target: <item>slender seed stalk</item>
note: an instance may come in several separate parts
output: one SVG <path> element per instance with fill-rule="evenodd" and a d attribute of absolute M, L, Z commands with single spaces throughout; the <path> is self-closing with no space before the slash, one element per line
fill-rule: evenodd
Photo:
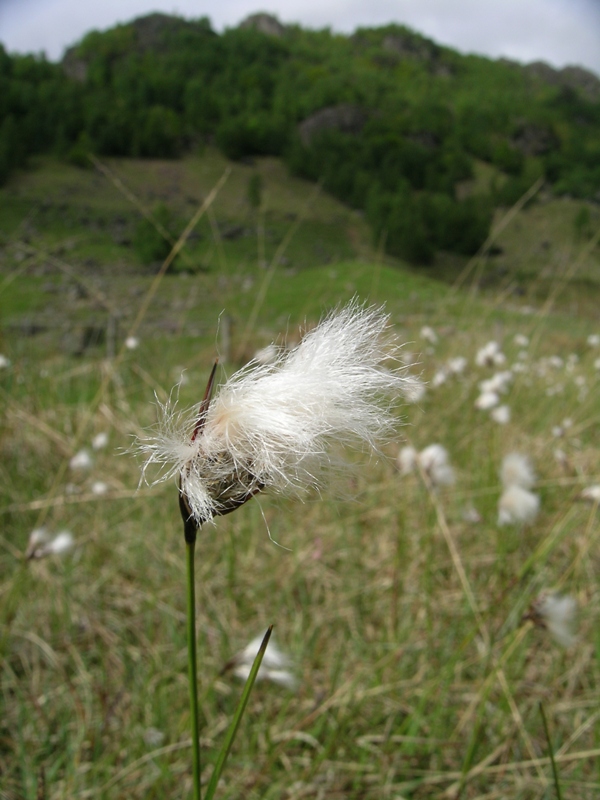
<path fill-rule="evenodd" d="M 194 561 L 195 539 L 191 541 L 186 540 L 187 605 L 188 668 L 191 720 L 194 800 L 201 800 L 201 790 L 200 786 L 201 774 L 200 741 L 199 736 L 199 714 L 197 680 L 197 664 L 195 602 L 195 578 Z"/>

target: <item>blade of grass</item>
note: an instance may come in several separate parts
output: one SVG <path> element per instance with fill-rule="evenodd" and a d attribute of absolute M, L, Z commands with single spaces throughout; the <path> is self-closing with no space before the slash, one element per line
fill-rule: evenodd
<path fill-rule="evenodd" d="M 265 652 L 274 626 L 271 624 L 266 632 L 258 652 L 255 659 L 227 734 L 216 761 L 214 770 L 209 783 L 205 797 L 205 800 L 212 800 L 226 761 L 232 746 L 240 724 Z"/>
<path fill-rule="evenodd" d="M 540 700 L 539 704 L 539 708 L 542 719 L 545 734 L 548 746 L 548 751 L 552 769 L 555 788 L 556 790 L 557 800 L 562 800 L 562 796 L 560 788 L 558 773 L 551 742 L 547 720 L 542 702 Z"/>

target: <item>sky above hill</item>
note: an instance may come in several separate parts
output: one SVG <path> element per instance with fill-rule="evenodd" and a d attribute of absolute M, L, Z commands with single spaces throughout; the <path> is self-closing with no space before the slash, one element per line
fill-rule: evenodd
<path fill-rule="evenodd" d="M 464 52 L 480 53 L 494 58 L 503 56 L 523 62 L 543 60 L 556 67 L 574 64 L 586 67 L 600 76 L 600 0 L 367 0 L 265 0 L 222 0 L 217 4 L 204 0 L 104 0 L 98 3 L 89 3 L 84 0 L 0 0 L 0 40 L 9 52 L 45 52 L 51 60 L 59 60 L 65 48 L 76 42 L 91 29 L 102 30 L 154 11 L 178 14 L 187 18 L 209 17 L 215 30 L 235 26 L 247 16 L 260 10 L 273 14 L 283 23 L 297 23 L 307 28 L 330 28 L 348 34 L 360 26 L 379 26 L 392 22 L 404 24 L 440 43 Z"/>

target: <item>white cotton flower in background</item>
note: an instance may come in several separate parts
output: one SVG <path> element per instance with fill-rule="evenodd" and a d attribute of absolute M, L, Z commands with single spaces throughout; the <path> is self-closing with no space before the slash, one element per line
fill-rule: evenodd
<path fill-rule="evenodd" d="M 587 338 L 587 344 L 591 347 L 596 347 L 600 346 L 600 334 L 590 334 Z"/>
<path fill-rule="evenodd" d="M 418 461 L 418 451 L 412 445 L 407 445 L 402 447 L 398 454 L 396 463 L 401 475 L 405 476 L 413 472 L 416 468 Z"/>
<path fill-rule="evenodd" d="M 546 363 L 551 367 L 555 369 L 562 369 L 565 363 L 563 358 L 557 355 L 553 355 L 546 359 Z"/>
<path fill-rule="evenodd" d="M 107 483 L 103 481 L 94 481 L 91 486 L 91 490 L 92 494 L 99 496 L 106 494 L 108 491 L 109 487 Z"/>
<path fill-rule="evenodd" d="M 533 522 L 539 512 L 540 504 L 540 500 L 539 496 L 518 485 L 510 485 L 504 491 L 499 500 L 498 507 L 498 526 L 514 524 L 527 524 Z"/>
<path fill-rule="evenodd" d="M 490 417 L 496 422 L 503 425 L 508 423 L 511 418 L 511 412 L 509 406 L 505 405 L 502 405 L 492 409 L 490 413 Z"/>
<path fill-rule="evenodd" d="M 528 457 L 519 453 L 514 452 L 505 456 L 502 462 L 500 473 L 501 481 L 504 488 L 512 486 L 518 486 L 522 488 L 529 489 L 535 484 L 536 478 L 535 472 Z"/>
<path fill-rule="evenodd" d="M 467 366 L 468 362 L 466 358 L 462 356 L 451 357 L 447 362 L 447 367 L 450 373 L 454 375 L 458 375 L 463 374 Z"/>
<path fill-rule="evenodd" d="M 599 358 L 594 361 L 594 369 L 599 370 L 600 370 L 600 358 Z"/>
<path fill-rule="evenodd" d="M 523 348 L 529 346 L 529 339 L 526 335 L 518 333 L 513 337 L 513 342 L 519 347 Z"/>
<path fill-rule="evenodd" d="M 489 393 L 505 393 L 508 389 L 508 387 L 513 378 L 513 373 L 509 369 L 495 374 L 494 376 L 479 383 L 479 389 L 482 394 Z"/>
<path fill-rule="evenodd" d="M 263 657 L 256 680 L 268 680 L 291 690 L 297 689 L 297 680 L 292 671 L 292 663 L 290 658 L 280 650 L 271 637 Z M 257 654 L 263 641 L 264 634 L 256 637 L 240 652 L 236 655 L 224 666 L 223 673 L 231 669 L 236 677 L 242 680 L 247 680 Z"/>
<path fill-rule="evenodd" d="M 405 382 L 403 392 L 404 400 L 410 404 L 417 404 L 426 396 L 426 385 L 418 378 L 407 374 L 404 379 Z"/>
<path fill-rule="evenodd" d="M 125 347 L 130 350 L 134 350 L 139 347 L 140 341 L 138 337 L 130 336 L 125 339 Z"/>
<path fill-rule="evenodd" d="M 420 357 L 415 353 L 406 349 L 402 349 L 398 355 L 398 359 L 400 363 L 406 366 L 412 366 L 418 364 Z"/>
<path fill-rule="evenodd" d="M 11 364 L 11 362 L 9 358 L 2 354 L 0 354 L 0 369 L 8 368 Z"/>
<path fill-rule="evenodd" d="M 506 357 L 502 352 L 497 341 L 491 341 L 477 351 L 475 359 L 476 365 L 480 367 L 489 366 L 491 367 L 503 365 L 506 361 Z"/>
<path fill-rule="evenodd" d="M 449 462 L 449 458 L 447 450 L 440 444 L 435 443 L 422 450 L 418 455 L 418 462 L 423 470 L 428 476 L 434 487 L 452 485 L 455 481 L 455 476 L 454 471 Z"/>
<path fill-rule="evenodd" d="M 67 531 L 62 531 L 55 536 L 45 547 L 45 555 L 62 555 L 70 551 L 74 547 L 75 541 L 71 532 Z"/>
<path fill-rule="evenodd" d="M 479 410 L 488 410 L 493 408 L 499 404 L 500 400 L 499 395 L 495 392 L 484 392 L 476 399 L 475 404 L 475 408 Z"/>
<path fill-rule="evenodd" d="M 108 432 L 100 432 L 93 437 L 92 442 L 92 448 L 95 450 L 99 450 L 104 448 L 107 446 L 109 439 Z"/>
<path fill-rule="evenodd" d="M 70 460 L 69 465 L 72 470 L 77 471 L 90 469 L 93 464 L 93 460 L 88 450 L 82 449 L 75 454 Z"/>
<path fill-rule="evenodd" d="M 73 549 L 75 542 L 73 535 L 68 531 L 63 531 L 57 534 L 54 538 L 50 538 L 49 532 L 44 528 L 34 530 L 31 534 L 26 552 L 26 557 L 30 559 L 38 559 L 53 555 L 64 555 Z"/>
<path fill-rule="evenodd" d="M 600 484 L 594 484 L 584 488 L 579 495 L 580 499 L 592 502 L 593 503 L 600 503 Z"/>
<path fill-rule="evenodd" d="M 431 380 L 430 384 L 432 388 L 437 388 L 447 382 L 448 376 L 448 372 L 445 367 L 441 367 L 434 374 Z"/>
<path fill-rule="evenodd" d="M 550 593 L 540 595 L 532 605 L 532 612 L 526 616 L 539 626 L 544 627 L 559 644 L 566 648 L 573 646 L 578 639 L 575 631 L 577 614 L 577 602 L 572 596 Z"/>
<path fill-rule="evenodd" d="M 270 344 L 254 352 L 253 361 L 259 364 L 270 364 L 275 362 L 280 354 L 281 349 L 274 344 Z"/>
<path fill-rule="evenodd" d="M 433 345 L 435 345 L 438 341 L 438 337 L 436 333 L 432 327 L 428 326 L 423 326 L 420 331 L 420 335 L 424 340 Z"/>
<path fill-rule="evenodd" d="M 155 482 L 175 477 L 180 481 L 180 499 L 190 522 L 199 526 L 216 516 L 231 512 L 263 489 L 301 496 L 308 490 L 321 487 L 327 474 L 344 462 L 332 454 L 336 447 L 350 445 L 377 452 L 379 443 L 388 439 L 399 423 L 391 408 L 405 393 L 410 384 L 398 364 L 399 345 L 391 333 L 388 316 L 380 309 L 365 307 L 354 301 L 323 319 L 293 350 L 281 354 L 272 365 L 250 364 L 233 375 L 210 400 L 211 379 L 205 400 L 185 413 L 178 412 L 170 401 L 160 406 L 161 419 L 153 434 L 138 443 L 137 449 L 145 456 L 142 480 L 154 464 L 160 470 Z M 391 360 L 393 369 L 384 367 Z"/>
<path fill-rule="evenodd" d="M 41 552 L 41 548 L 50 540 L 50 532 L 44 527 L 40 527 L 33 530 L 30 534 L 27 547 L 25 552 L 25 556 L 27 559 L 39 557 L 38 552 Z"/>

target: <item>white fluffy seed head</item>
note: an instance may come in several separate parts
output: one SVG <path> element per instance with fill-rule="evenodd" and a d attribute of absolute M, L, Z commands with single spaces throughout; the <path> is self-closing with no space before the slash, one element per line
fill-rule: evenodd
<path fill-rule="evenodd" d="M 428 446 L 421 451 L 418 456 L 418 460 L 421 467 L 430 479 L 434 487 L 439 486 L 448 486 L 454 484 L 455 480 L 454 470 L 450 464 L 447 450 L 440 444 L 436 443 Z"/>
<path fill-rule="evenodd" d="M 518 486 L 525 489 L 529 489 L 535 484 L 536 478 L 535 472 L 528 457 L 517 452 L 506 455 L 503 459 L 500 474 L 502 484 L 505 489 L 511 486 Z"/>
<path fill-rule="evenodd" d="M 399 422 L 391 409 L 410 385 L 398 364 L 399 346 L 389 329 L 389 318 L 381 309 L 363 306 L 355 301 L 324 318 L 292 351 L 281 352 L 272 364 L 262 365 L 252 362 L 232 376 L 218 391 L 205 414 L 198 431 L 199 406 L 179 414 L 170 401 L 161 408 L 161 419 L 153 435 L 138 444 L 146 459 L 142 478 L 153 464 L 159 467 L 158 481 L 178 476 L 182 493 L 198 526 L 235 508 L 263 489 L 301 496 L 307 489 L 320 487 L 327 473 L 338 463 L 333 454 L 336 447 L 348 445 L 376 451 L 380 442 L 389 438 Z"/>
<path fill-rule="evenodd" d="M 576 632 L 577 602 L 572 596 L 551 593 L 542 595 L 534 602 L 532 619 L 539 624 L 547 629 L 554 639 L 565 648 L 571 647 L 577 640 Z"/>
<path fill-rule="evenodd" d="M 517 485 L 512 485 L 505 489 L 499 500 L 498 507 L 498 526 L 526 524 L 533 522 L 539 512 L 540 504 L 540 500 L 539 496 Z"/>
<path fill-rule="evenodd" d="M 257 680 L 268 680 L 291 690 L 297 689 L 297 680 L 292 671 L 292 661 L 275 643 L 271 636 L 257 675 Z M 264 637 L 261 635 L 256 637 L 240 652 L 229 662 L 226 668 L 232 668 L 234 675 L 242 680 L 247 680 L 255 658 L 260 648 Z"/>
<path fill-rule="evenodd" d="M 488 391 L 481 393 L 475 402 L 475 408 L 479 410 L 489 410 L 493 408 L 499 404 L 500 400 L 499 395 L 495 392 Z"/>
<path fill-rule="evenodd" d="M 510 407 L 506 405 L 502 405 L 492 409 L 490 413 L 490 417 L 497 423 L 502 425 L 506 424 L 510 421 L 511 417 Z"/>
<path fill-rule="evenodd" d="M 418 451 L 412 445 L 406 445 L 400 449 L 397 457 L 396 464 L 401 475 L 404 476 L 413 472 L 416 468 L 418 460 Z"/>

